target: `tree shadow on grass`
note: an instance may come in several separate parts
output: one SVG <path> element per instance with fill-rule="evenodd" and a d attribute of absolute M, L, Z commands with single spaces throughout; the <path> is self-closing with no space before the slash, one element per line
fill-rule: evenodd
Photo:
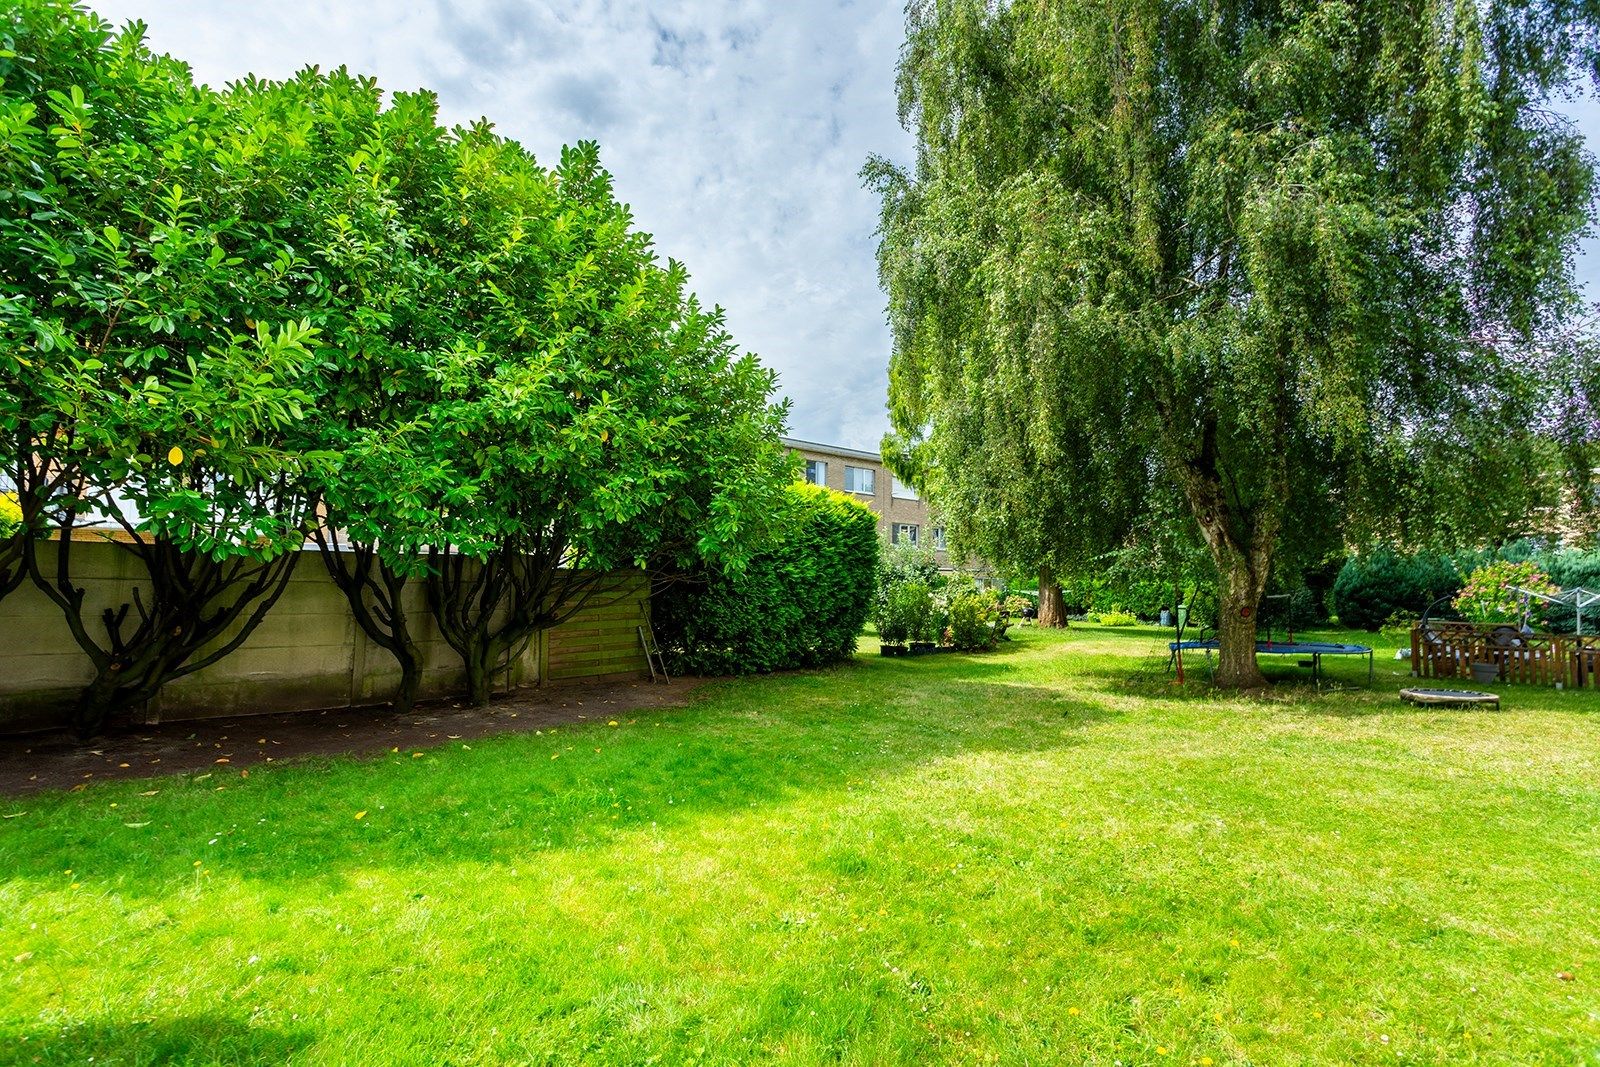
<path fill-rule="evenodd" d="M 115 1020 L 95 1019 L 61 1025 L 30 1028 L 8 1027 L 0 1033 L 0 1063 L 55 1065 L 108 1064 L 117 1065 L 284 1064 L 315 1041 L 312 1031 L 285 1031 L 219 1015 L 195 1015 L 148 1020 Z"/>
<path fill-rule="evenodd" d="M 695 820 L 791 803 L 809 795 L 847 792 L 864 781 L 891 779 L 934 761 L 977 752 L 1021 753 L 1077 744 L 1073 734 L 1111 720 L 1117 713 L 1061 689 L 1006 683 L 998 663 L 981 661 L 918 679 L 913 671 L 827 670 L 714 683 L 695 704 L 671 712 L 449 744 L 416 756 L 405 750 L 375 760 L 327 759 L 235 772 L 93 786 L 79 794 L 39 794 L 11 802 L 25 814 L 4 822 L 9 877 L 54 883 L 68 867 L 87 885 L 113 885 L 118 895 L 156 897 L 194 886 L 198 870 L 304 892 L 343 892 L 350 876 L 374 869 L 437 870 L 453 863 L 537 862 L 537 854 L 605 847 L 621 833 L 645 827 L 667 832 Z"/>

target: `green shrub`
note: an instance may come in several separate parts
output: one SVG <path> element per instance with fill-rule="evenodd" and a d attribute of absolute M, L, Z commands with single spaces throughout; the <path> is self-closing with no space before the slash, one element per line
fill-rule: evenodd
<path fill-rule="evenodd" d="M 1397 611 L 1419 615 L 1438 598 L 1454 594 L 1461 585 L 1460 575 L 1454 563 L 1447 557 L 1435 554 L 1402 555 L 1386 545 L 1364 555 L 1350 557 L 1340 571 L 1333 588 L 1333 606 L 1342 626 L 1376 631 Z"/>
<path fill-rule="evenodd" d="M 0 493 L 0 539 L 9 538 L 21 524 L 22 518 L 22 512 L 13 493 Z"/>
<path fill-rule="evenodd" d="M 997 625 L 1001 614 L 998 598 L 993 592 L 972 589 L 959 592 L 949 601 L 949 630 L 951 645 L 965 652 L 992 648 L 1000 636 Z"/>
<path fill-rule="evenodd" d="M 934 592 L 928 585 L 920 581 L 912 581 L 899 586 L 896 595 L 905 605 L 910 640 L 918 642 L 936 643 L 939 639 L 943 624 L 943 616 Z"/>
<path fill-rule="evenodd" d="M 1036 598 L 1016 593 L 1008 594 L 1002 604 L 1005 613 L 1015 618 L 1022 618 L 1027 611 L 1036 610 L 1037 604 Z"/>
<path fill-rule="evenodd" d="M 875 513 L 844 495 L 821 487 L 801 484 L 793 487 L 780 541 L 755 557 L 741 573 L 709 576 L 697 583 L 674 583 L 652 599 L 656 635 L 673 672 L 711 675 L 752 673 L 821 666 L 849 657 L 873 604 L 872 593 L 880 559 Z"/>
<path fill-rule="evenodd" d="M 1540 553 L 1536 558 L 1542 568 L 1556 586 L 1565 589 L 1580 587 L 1592 590 L 1600 590 L 1600 550 L 1569 549 L 1564 551 Z M 1549 605 L 1545 617 L 1545 628 L 1554 632 L 1571 633 L 1575 630 L 1577 619 L 1574 607 L 1569 604 Z M 1583 617 L 1583 630 L 1589 635 L 1600 631 L 1600 604 L 1585 611 Z"/>
<path fill-rule="evenodd" d="M 935 630 L 932 593 L 923 581 L 911 581 L 894 584 L 878 599 L 875 611 L 876 624 L 881 641 L 886 644 L 897 645 L 904 644 L 908 639 L 932 641 Z"/>
<path fill-rule="evenodd" d="M 881 561 L 877 571 L 873 607 L 873 620 L 882 642 L 894 645 L 902 644 L 907 640 L 936 641 L 940 627 L 933 602 L 933 591 L 944 583 L 932 550 L 904 544 L 880 545 Z"/>
<path fill-rule="evenodd" d="M 1409 634 L 1420 618 L 1417 614 L 1402 610 L 1391 614 L 1381 626 L 1381 631 L 1387 635 L 1394 637 L 1399 637 Z"/>
<path fill-rule="evenodd" d="M 1111 627 L 1135 625 L 1138 621 L 1137 617 L 1131 613 L 1121 610 L 1120 606 L 1116 606 L 1106 612 L 1091 613 L 1088 617 L 1091 622 L 1104 626 Z"/>
<path fill-rule="evenodd" d="M 1293 585 L 1283 592 L 1264 599 L 1261 608 L 1261 622 L 1279 629 L 1304 630 L 1325 622 L 1328 616 L 1319 592 L 1305 585 Z"/>

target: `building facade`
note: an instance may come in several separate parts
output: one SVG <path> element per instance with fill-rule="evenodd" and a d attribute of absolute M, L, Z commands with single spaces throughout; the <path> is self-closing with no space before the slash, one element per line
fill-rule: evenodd
<path fill-rule="evenodd" d="M 785 437 L 782 442 L 805 460 L 803 476 L 806 481 L 847 493 L 877 512 L 879 533 L 888 542 L 894 544 L 908 543 L 933 550 L 941 571 L 955 570 L 947 554 L 944 527 L 914 490 L 894 477 L 879 454 Z"/>

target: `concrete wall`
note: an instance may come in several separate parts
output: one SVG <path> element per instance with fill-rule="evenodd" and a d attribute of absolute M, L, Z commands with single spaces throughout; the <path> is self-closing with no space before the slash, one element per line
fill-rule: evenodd
<path fill-rule="evenodd" d="M 255 632 L 237 650 L 211 666 L 167 685 L 146 713 L 146 722 L 383 703 L 399 681 L 399 670 L 391 654 L 368 639 L 354 621 L 342 594 L 332 583 L 316 550 L 303 553 L 286 591 Z M 91 666 L 73 639 L 58 608 L 28 582 L 0 602 L 0 734 L 62 725 L 79 688 L 92 678 Z M 635 628 L 647 617 L 647 584 L 640 574 L 621 574 L 610 580 L 577 615 L 537 640 L 496 684 L 502 691 L 524 685 L 638 677 L 648 672 Z M 136 558 L 115 545 L 96 540 L 73 544 L 74 578 L 87 590 L 84 615 L 92 635 L 104 639 L 100 610 L 129 602 L 144 576 Z M 406 594 L 409 620 L 425 653 L 424 695 L 441 696 L 459 691 L 462 675 L 459 659 L 439 635 L 428 611 L 421 583 L 411 583 Z M 54 552 L 44 552 L 40 561 L 53 565 Z"/>

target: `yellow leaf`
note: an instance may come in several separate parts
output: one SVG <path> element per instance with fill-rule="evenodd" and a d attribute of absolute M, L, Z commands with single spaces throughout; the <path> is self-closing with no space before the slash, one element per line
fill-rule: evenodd
<path fill-rule="evenodd" d="M 176 466 L 182 464 L 184 460 L 184 453 L 181 447 L 173 446 L 168 452 L 167 457 L 170 464 Z"/>
<path fill-rule="evenodd" d="M 365 810 L 363 810 L 356 813 L 354 817 L 355 819 L 360 820 L 364 818 L 367 813 Z"/>

